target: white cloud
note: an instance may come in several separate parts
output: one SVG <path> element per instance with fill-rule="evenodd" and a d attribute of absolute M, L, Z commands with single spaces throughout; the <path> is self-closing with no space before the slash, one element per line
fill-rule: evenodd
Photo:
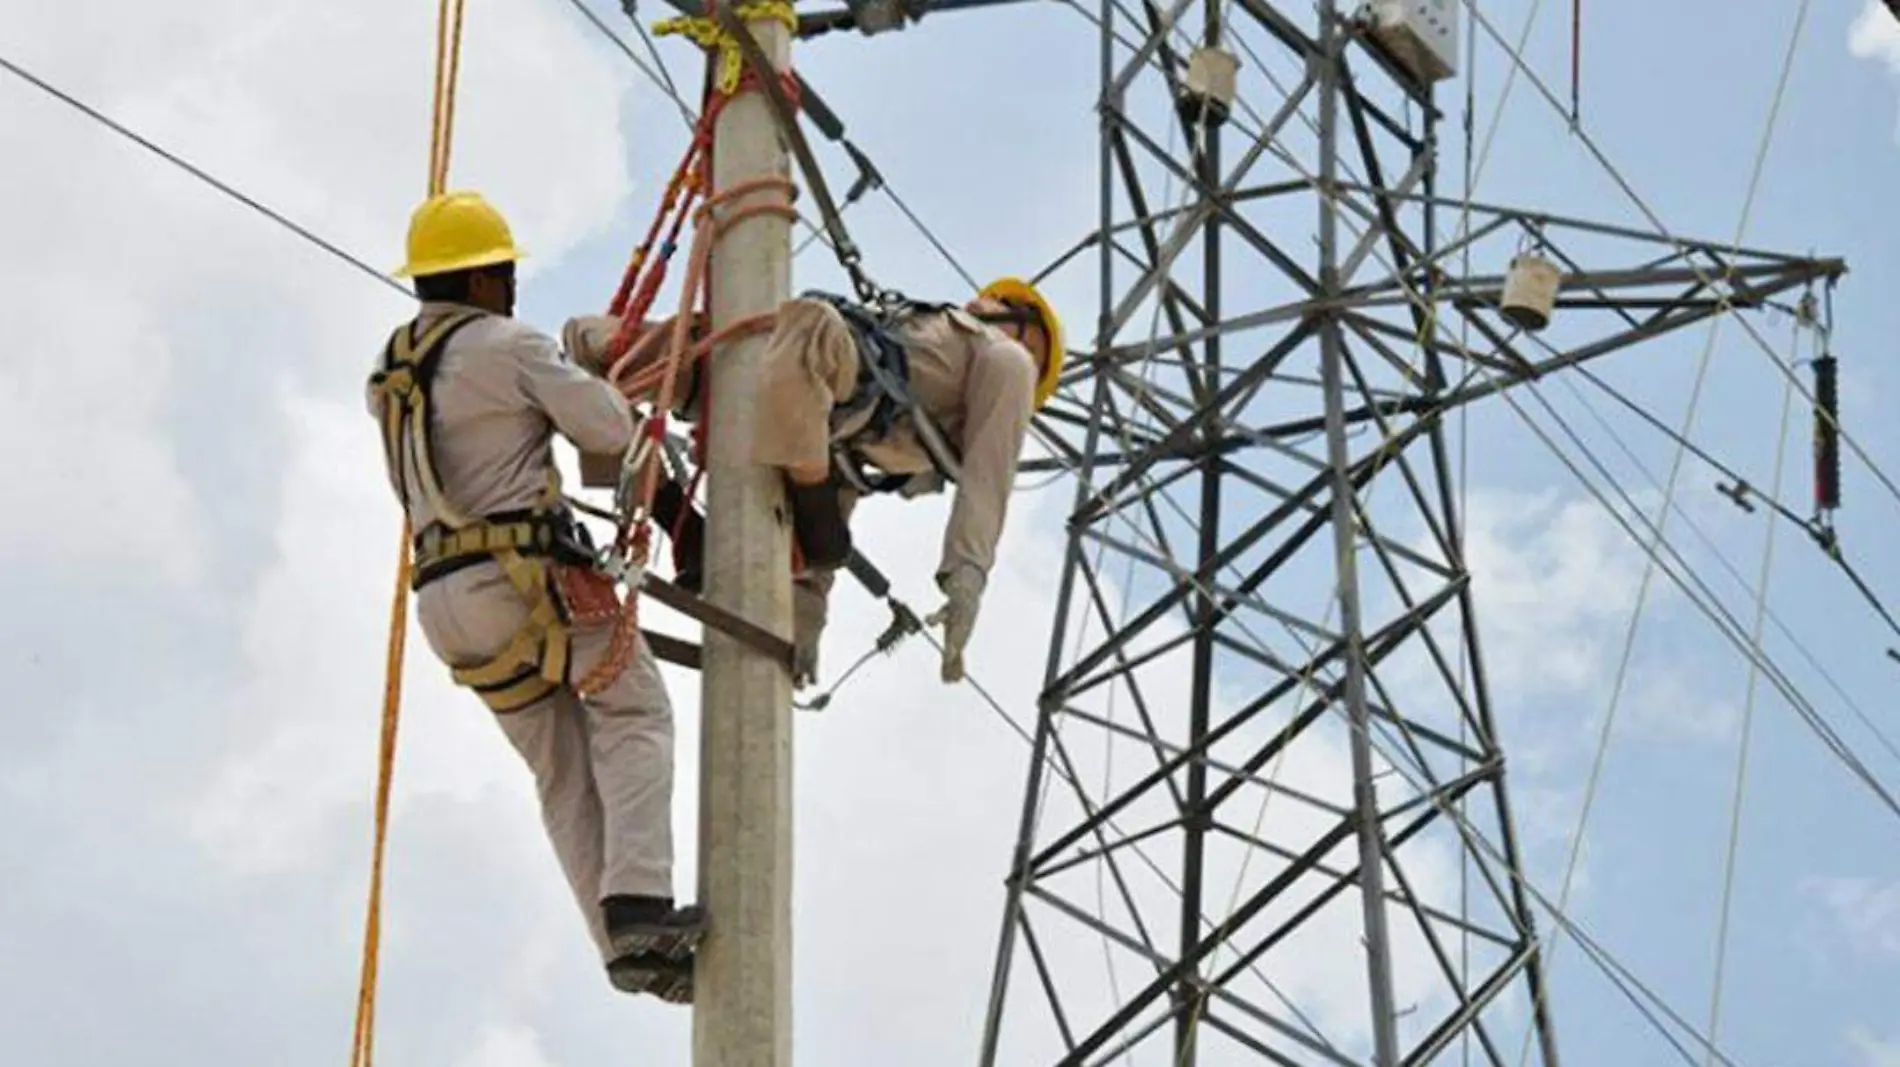
<path fill-rule="evenodd" d="M 1900 21 L 1881 0 L 1863 0 L 1862 7 L 1849 27 L 1848 44 L 1850 54 L 1857 58 L 1875 60 L 1884 64 L 1900 75 Z"/>
<path fill-rule="evenodd" d="M 1641 553 L 1595 500 L 1560 496 L 1553 491 L 1531 494 L 1488 491 L 1471 495 L 1466 550 L 1493 682 L 1502 691 L 1527 696 L 1587 693 L 1605 675 L 1611 636 L 1634 606 L 1641 573 Z"/>
<path fill-rule="evenodd" d="M 1740 715 L 1738 703 L 1712 696 L 1692 673 L 1665 667 L 1652 667 L 1635 674 L 1626 698 L 1631 725 L 1650 735 L 1670 739 L 1721 743 L 1735 737 Z M 1761 692 L 1757 692 L 1757 709 L 1766 703 Z M 1769 686 L 1763 681 L 1760 688 L 1764 693 Z"/>
<path fill-rule="evenodd" d="M 203 574 L 203 530 L 196 493 L 179 469 L 176 453 L 160 433 L 175 350 L 140 307 L 108 299 L 78 276 L 10 270 L 14 295 L 0 330 L 0 349 L 13 354 L 0 365 L 0 452 L 26 461 L 24 476 L 9 479 L 11 502 L 0 516 L 0 556 L 35 559 L 55 566 L 107 563 L 151 569 L 176 588 L 187 587 Z M 74 314 L 99 302 L 90 313 Z"/>
<path fill-rule="evenodd" d="M 1848 51 L 1854 58 L 1881 63 L 1893 76 L 1900 77 L 1900 22 L 1881 0 L 1863 0 L 1863 5 L 1848 29 Z M 1900 125 L 1895 126 L 1896 137 L 1900 137 Z"/>
<path fill-rule="evenodd" d="M 1879 954 L 1900 954 L 1900 882 L 1883 884 L 1868 878 L 1852 877 L 1809 878 L 1805 884 L 1808 891 L 1819 897 L 1845 941 L 1858 951 Z"/>
<path fill-rule="evenodd" d="M 209 425 L 180 425 L 179 410 L 201 410 L 183 386 L 217 391 L 239 408 L 205 407 L 248 426 L 234 375 L 316 375 L 326 389 L 360 376 L 382 330 L 403 305 L 344 268 L 9 76 L 0 76 L 0 139 L 37 148 L 14 169 L 0 219 L 10 237 L 0 256 L 16 296 L 0 334 L 9 356 L 0 372 L 0 440 L 9 455 L 34 455 L 0 526 L 0 548 L 59 561 L 151 567 L 181 585 L 203 575 L 204 507 L 217 486 L 193 484 L 179 469 L 180 435 L 216 435 Z M 288 18 L 248 4 L 199 4 L 182 16 L 168 5 L 66 4 L 58 7 L 8 0 L 0 8 L 24 65 L 384 268 L 398 262 L 407 212 L 424 189 L 432 7 L 333 4 Z M 627 191 L 626 153 L 619 138 L 618 70 L 565 18 L 530 0 L 486 5 L 469 19 L 453 178 L 491 191 L 544 265 L 603 224 Z"/>
<path fill-rule="evenodd" d="M 459 1062 L 460 1067 L 557 1067 L 555 1061 L 549 1058 L 536 1032 L 523 1026 L 490 1023 L 483 1027 L 473 1051 Z"/>
<path fill-rule="evenodd" d="M 195 436 L 223 437 L 235 426 L 285 435 L 291 453 L 265 487 L 282 501 L 272 554 L 244 613 L 247 678 L 231 696 L 230 761 L 210 778 L 194 824 L 229 866 L 258 872 L 321 862 L 311 835 L 368 792 L 386 612 L 397 527 L 358 392 L 379 342 L 404 311 L 403 301 L 277 230 L 39 97 L 0 113 L 7 139 L 43 145 L 26 192 L 0 207 L 12 237 L 4 256 L 31 257 L 8 276 L 30 278 L 25 315 L 8 316 L 29 358 L 9 364 L 2 436 L 51 460 L 24 484 L 26 506 L 0 521 L 0 544 L 79 561 L 148 564 L 180 585 L 205 576 L 205 505 L 222 487 L 181 473 L 176 455 Z M 185 16 L 151 5 L 92 5 L 103 29 L 83 64 L 53 48 L 35 66 L 135 128 L 383 268 L 397 263 L 408 212 L 424 190 L 433 8 L 335 4 L 290 18 L 248 5 L 198 5 Z M 622 74 L 571 19 L 533 0 L 509 0 L 473 11 L 467 22 L 451 184 L 480 186 L 502 205 L 540 270 L 604 225 L 630 191 L 618 96 Z M 492 722 L 459 706 L 413 633 L 407 738 L 399 779 L 406 794 L 522 785 L 516 768 L 496 758 Z M 220 396 L 204 410 L 225 422 L 190 423 L 171 416 L 190 384 Z M 8 21 L 37 28 L 40 6 L 14 3 Z M 46 37 L 68 40 L 66 10 Z M 150 47 L 176 36 L 176 51 Z"/>
<path fill-rule="evenodd" d="M 1890 1042 L 1879 1039 L 1865 1027 L 1856 1026 L 1849 1029 L 1847 1039 L 1855 1054 L 1855 1067 L 1900 1067 L 1900 1042 Z"/>
<path fill-rule="evenodd" d="M 0 977 L 0 1030 L 26 1029 L 29 1061 L 54 1066 L 135 1061 L 143 1046 L 232 1048 L 293 1067 L 324 1062 L 341 1041 L 353 987 L 395 522 L 357 390 L 374 346 L 407 309 L 403 301 L 1 76 L 0 137 L 38 150 L 11 172 L 0 254 L 25 308 L 1 325 L 0 447 L 33 456 L 0 523 L 0 554 L 58 563 L 62 604 L 92 592 L 81 623 L 52 633 L 100 660 L 85 674 L 45 685 L 47 744 L 0 746 L 0 777 L 18 833 L 0 839 L 7 868 L 33 872 L 0 888 L 0 936 L 34 966 Z M 867 1048 L 896 1063 L 969 1062 L 980 1027 L 1027 749 L 970 689 L 939 687 L 929 648 L 917 640 L 862 671 L 827 712 L 798 717 L 797 1013 L 801 1059 L 847 1062 Z M 423 183 L 432 7 L 354 1 L 287 13 L 226 0 L 177 5 L 0 0 L 13 55 L 383 267 L 398 259 L 404 220 Z M 538 822 L 526 774 L 475 700 L 451 689 L 411 625 L 391 859 L 381 1025 L 389 1060 L 568 1065 L 636 1041 L 653 1065 L 684 1063 L 686 1013 L 615 996 L 600 979 Z M 500 201 L 542 273 L 627 206 L 629 162 L 677 150 L 671 112 L 643 112 L 626 139 L 617 98 L 628 74 L 557 2 L 500 0 L 471 7 L 454 176 Z M 1499 499 L 1473 521 L 1481 604 L 1502 686 L 1573 694 L 1601 667 L 1603 627 L 1621 622 L 1634 574 L 1621 536 L 1579 506 L 1540 497 Z M 1066 484 L 1041 511 L 1021 499 L 970 660 L 976 675 L 1027 725 L 1041 684 Z M 1364 996 L 1356 901 L 1347 896 L 1273 975 L 1336 1038 L 1362 1030 Z M 868 508 L 862 535 L 916 606 L 925 609 L 942 502 Z M 947 137 L 904 165 L 941 176 L 933 195 L 980 224 L 989 204 L 1052 213 L 1007 168 L 986 167 L 966 185 Z M 672 670 L 678 715 L 677 885 L 690 896 L 695 876 L 698 684 Z M 829 678 L 870 644 L 885 616 L 846 585 L 824 653 Z M 157 953 L 188 943 L 163 983 L 129 983 L 93 961 L 135 940 Z M 1344 748 L 1317 734 L 1284 778 L 1332 797 L 1346 780 Z M 1416 938 L 1401 938 L 1400 999 L 1430 1002 L 1435 983 Z M 1445 853 L 1407 847 L 1407 868 L 1427 897 L 1451 885 Z M 1100 984 L 1100 941 L 1083 935 L 1046 947 Z M 1265 831 L 1281 842 L 1311 833 L 1317 816 L 1276 800 Z M 1015 232 L 971 257 L 977 270 L 1047 250 Z M 884 96 L 895 129 L 916 129 L 911 101 Z M 1224 859 L 1210 870 L 1222 905 L 1239 866 Z M 1034 983 L 1018 982 L 1012 1017 L 1036 1013 Z M 1042 169 L 1046 180 L 1086 187 L 1086 169 Z M 101 1002 L 144 1014 L 97 1025 Z M 961 73 L 939 43 L 906 45 Z M 1151 694 L 1185 693 L 1179 672 L 1154 682 Z M 1152 884 L 1140 892 L 1151 914 L 1171 914 Z M 18 519 L 38 511 L 62 516 L 58 528 Z"/>
<path fill-rule="evenodd" d="M 257 587 L 245 621 L 246 677 L 231 697 L 230 759 L 210 778 L 193 808 L 192 821 L 207 848 L 234 872 L 263 873 L 311 865 L 324 856 L 317 846 L 337 815 L 356 805 L 372 788 L 382 669 L 399 518 L 382 482 L 363 473 L 377 471 L 378 444 L 360 407 L 285 397 L 279 409 L 293 429 L 294 451 L 285 473 L 299 491 L 289 496 L 279 517 L 274 564 Z M 416 627 L 410 611 L 394 817 L 402 818 L 404 798 L 438 793 L 470 801 L 488 788 L 501 788 L 531 799 L 517 756 L 503 743 L 491 720 L 453 691 Z"/>

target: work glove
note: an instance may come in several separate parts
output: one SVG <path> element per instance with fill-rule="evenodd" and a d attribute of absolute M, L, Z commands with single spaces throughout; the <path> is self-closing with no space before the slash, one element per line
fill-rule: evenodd
<path fill-rule="evenodd" d="M 819 643 L 827 618 L 827 599 L 824 593 L 803 582 L 793 582 L 793 640 L 794 650 L 792 678 L 796 690 L 816 682 Z"/>
<path fill-rule="evenodd" d="M 929 625 L 943 624 L 944 636 L 940 677 L 944 683 L 960 682 L 964 676 L 963 652 L 971 636 L 986 583 L 986 574 L 976 566 L 964 564 L 939 577 L 939 585 L 947 599 L 945 605 L 926 620 Z"/>

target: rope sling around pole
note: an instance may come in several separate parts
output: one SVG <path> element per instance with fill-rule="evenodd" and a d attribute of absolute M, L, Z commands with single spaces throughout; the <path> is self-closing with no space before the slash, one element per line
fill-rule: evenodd
<path fill-rule="evenodd" d="M 648 406 L 618 472 L 615 501 L 618 520 L 611 567 L 627 578 L 626 611 L 636 613 L 639 594 L 644 590 L 669 607 L 758 650 L 790 669 L 794 655 L 791 641 L 646 572 L 668 421 L 682 377 L 723 342 L 772 329 L 775 313 L 754 315 L 702 336 L 694 324 L 710 317 L 710 261 L 713 245 L 734 225 L 761 214 L 795 218 L 796 185 L 787 179 L 765 178 L 711 193 L 712 130 L 726 102 L 756 85 L 710 20 L 680 19 L 660 24 L 659 33 L 681 33 L 711 51 L 704 105 L 688 148 L 666 190 L 656 218 L 633 255 L 608 310 L 621 323 L 602 353 L 602 375 L 634 403 Z M 690 216 L 695 228 L 672 328 L 637 338 L 663 282 L 685 222 Z M 794 20 L 790 5 L 776 0 L 745 7 L 747 16 Z M 683 659 L 697 660 L 698 648 L 671 641 Z M 729 206 L 760 193 L 780 193 L 763 202 Z M 695 450 L 703 460 L 703 434 L 695 430 Z M 704 467 L 690 479 L 696 486 Z M 666 236 L 653 257 L 662 230 Z M 677 540 L 678 523 L 669 533 Z M 683 492 L 690 502 L 692 485 Z"/>
<path fill-rule="evenodd" d="M 721 107 L 739 93 L 750 90 L 764 93 L 818 201 L 835 252 L 862 300 L 882 305 L 897 297 L 870 283 L 796 119 L 797 82 L 793 76 L 776 77 L 740 22 L 751 17 L 796 21 L 789 2 L 765 0 L 737 8 L 711 4 L 711 17 L 674 20 L 659 32 L 682 32 L 709 50 L 709 76 L 702 122 L 646 238 L 636 253 L 610 307 L 624 321 L 611 349 L 606 377 L 629 394 L 656 387 L 656 400 L 624 462 L 616 498 L 619 531 L 612 549 L 602 554 L 601 566 L 628 586 L 621 626 L 637 627 L 637 598 L 644 589 L 672 608 L 743 641 L 791 667 L 792 643 L 645 572 L 661 448 L 680 366 L 707 357 L 719 343 L 773 326 L 773 313 L 752 316 L 706 337 L 688 338 L 695 303 L 709 308 L 711 247 L 728 228 L 757 214 L 795 215 L 796 184 L 788 179 L 763 179 L 709 194 L 711 135 Z M 372 1067 L 381 924 L 382 887 L 400 707 L 410 582 L 413 566 L 411 524 L 405 512 L 391 604 L 375 796 L 373 842 L 351 1067 Z M 428 196 L 441 196 L 447 187 L 463 25 L 463 0 L 439 0 Z M 628 381 L 617 380 L 630 359 L 631 333 L 653 304 L 688 213 L 696 226 L 687 276 L 661 365 Z M 894 622 L 874 651 L 886 652 L 903 636 L 920 628 L 910 610 L 890 597 L 887 585 L 882 592 L 893 605 Z M 725 204 L 769 190 L 782 191 L 784 198 L 720 213 Z M 648 259 L 669 214 L 672 221 L 658 259 Z M 685 659 L 689 647 L 658 634 L 645 637 L 662 639 Z M 876 586 L 856 566 L 849 569 L 868 586 Z M 704 437 L 696 433 L 698 458 L 703 459 Z M 693 208 L 698 193 L 705 201 Z"/>
<path fill-rule="evenodd" d="M 621 324 L 603 351 L 603 376 L 633 402 L 650 402 L 651 412 L 642 426 L 641 443 L 627 453 L 614 480 L 621 522 L 617 543 L 628 549 L 626 566 L 657 599 L 692 618 L 782 660 L 789 656 L 789 642 L 645 572 L 658 471 L 674 387 L 724 340 L 772 327 L 774 316 L 765 312 L 706 336 L 696 331 L 695 296 L 707 295 L 705 224 L 725 201 L 775 188 L 784 190 L 787 200 L 749 206 L 715 220 L 713 240 L 738 222 L 759 212 L 788 214 L 800 188 L 785 179 L 766 179 L 709 195 L 712 132 L 722 107 L 739 93 L 750 90 L 762 93 L 819 209 L 824 230 L 860 301 L 884 309 L 903 303 L 903 295 L 877 286 L 861 266 L 861 254 L 842 222 L 842 214 L 798 122 L 801 82 L 795 72 L 777 73 L 744 26 L 746 19 L 771 18 L 795 26 L 795 11 L 780 0 L 707 5 L 707 14 L 666 18 L 653 26 L 657 35 L 683 35 L 708 52 L 707 84 L 699 121 L 642 242 L 636 248 L 608 310 Z M 695 223 L 695 235 L 678 311 L 669 330 L 639 335 L 666 274 L 687 216 Z M 853 577 L 892 608 L 892 623 L 871 653 L 887 652 L 921 625 L 907 606 L 891 597 L 888 586 L 862 556 L 854 553 Z M 673 662 L 697 668 L 698 648 L 645 630 L 666 644 Z M 684 488 L 685 507 L 669 533 L 677 548 L 679 528 L 704 472 L 701 465 Z M 703 461 L 703 411 L 694 430 L 695 461 Z M 921 411 L 913 411 L 923 433 L 937 434 Z M 829 701 L 829 692 L 808 706 L 815 710 Z"/>

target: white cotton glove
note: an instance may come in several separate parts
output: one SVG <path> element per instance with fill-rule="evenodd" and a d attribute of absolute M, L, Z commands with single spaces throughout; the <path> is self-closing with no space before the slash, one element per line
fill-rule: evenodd
<path fill-rule="evenodd" d="M 793 582 L 793 638 L 794 652 L 792 677 L 795 689 L 802 689 L 816 681 L 820 638 L 827 619 L 827 601 L 825 595 L 804 582 Z"/>
<path fill-rule="evenodd" d="M 972 633 L 986 583 L 986 575 L 977 567 L 965 564 L 939 577 L 939 585 L 947 599 L 945 605 L 929 617 L 926 623 L 933 625 L 942 624 L 945 632 L 940 677 L 944 683 L 960 682 L 964 676 L 963 653 Z"/>

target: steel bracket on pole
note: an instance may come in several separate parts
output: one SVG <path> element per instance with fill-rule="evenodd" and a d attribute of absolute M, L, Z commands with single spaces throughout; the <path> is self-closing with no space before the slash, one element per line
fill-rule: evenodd
<path fill-rule="evenodd" d="M 733 613 L 713 605 L 667 581 L 648 575 L 641 589 L 663 604 L 764 654 L 791 671 L 795 649 L 791 641 Z M 698 647 L 661 635 L 647 634 L 656 655 L 673 653 L 664 657 L 676 663 L 698 669 L 701 651 Z"/>

